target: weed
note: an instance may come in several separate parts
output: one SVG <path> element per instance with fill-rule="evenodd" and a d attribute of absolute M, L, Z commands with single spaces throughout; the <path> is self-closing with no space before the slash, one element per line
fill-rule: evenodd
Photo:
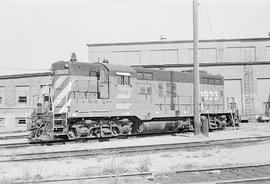
<path fill-rule="evenodd" d="M 149 157 L 143 157 L 145 158 L 141 158 L 139 161 L 139 166 L 138 170 L 142 172 L 148 172 L 150 170 L 150 166 L 152 165 L 151 161 Z"/>
<path fill-rule="evenodd" d="M 159 156 L 163 157 L 173 157 L 169 154 L 167 153 L 165 153 Z"/>
<path fill-rule="evenodd" d="M 31 174 L 29 170 L 29 168 L 25 168 L 23 171 L 23 173 L 21 179 L 24 180 L 30 180 L 31 178 Z"/>
<path fill-rule="evenodd" d="M 207 152 L 203 152 L 202 155 L 204 157 L 211 157 L 212 155 L 212 154 Z"/>
<path fill-rule="evenodd" d="M 192 164 L 185 164 L 184 166 L 183 164 L 183 169 L 191 169 L 195 166 Z"/>
<path fill-rule="evenodd" d="M 10 160 L 15 160 L 16 158 L 16 154 L 17 153 L 13 152 L 11 154 Z"/>
<path fill-rule="evenodd" d="M 92 176 L 99 175 L 100 171 L 100 169 L 95 167 L 91 167 L 89 166 L 85 168 L 84 168 L 80 174 L 80 176 Z"/>

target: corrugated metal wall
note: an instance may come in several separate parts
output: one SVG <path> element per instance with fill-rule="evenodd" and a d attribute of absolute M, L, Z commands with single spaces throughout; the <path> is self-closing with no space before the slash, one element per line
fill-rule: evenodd
<path fill-rule="evenodd" d="M 108 44 L 110 45 L 102 44 L 88 45 L 89 59 L 91 61 L 97 61 L 98 58 L 104 58 L 109 59 L 109 62 L 117 64 L 137 65 L 160 64 L 181 64 L 192 63 L 193 55 L 192 42 L 176 42 L 168 42 L 153 43 L 138 43 Z M 254 115 L 263 113 L 262 104 L 268 94 L 267 95 L 267 90 L 270 86 L 268 80 L 270 77 L 270 65 L 256 66 L 257 65 L 249 66 L 238 65 L 240 66 L 207 67 L 200 68 L 210 73 L 223 75 L 226 80 L 225 83 L 225 96 L 235 96 L 237 100 L 240 111 L 245 117 L 250 118 L 256 116 Z M 240 62 L 255 62 L 258 60 L 266 60 L 270 61 L 270 41 L 269 37 L 264 39 L 245 39 L 221 41 L 216 40 L 212 41 L 203 41 L 199 43 L 199 62 L 204 63 Z M 121 56 L 115 57 L 111 57 L 115 52 L 119 53 L 123 52 Z M 136 56 L 128 56 L 133 50 L 136 51 Z M 177 70 L 183 70 L 188 68 L 178 68 Z"/>

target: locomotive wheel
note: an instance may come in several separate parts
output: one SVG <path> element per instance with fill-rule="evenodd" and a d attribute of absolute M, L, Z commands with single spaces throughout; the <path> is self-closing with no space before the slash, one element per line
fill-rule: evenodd
<path fill-rule="evenodd" d="M 114 127 L 113 126 L 112 131 L 113 136 L 117 136 L 121 133 L 120 132 L 118 127 Z"/>
<path fill-rule="evenodd" d="M 69 133 L 68 134 L 70 139 L 74 139 L 75 137 L 75 133 L 73 131 L 69 131 Z"/>
<path fill-rule="evenodd" d="M 188 129 L 189 127 L 189 131 L 194 131 L 194 127 L 192 123 L 190 123 Z"/>
<path fill-rule="evenodd" d="M 98 128 L 92 128 L 89 133 L 90 136 L 96 137 L 100 137 L 100 129 Z"/>

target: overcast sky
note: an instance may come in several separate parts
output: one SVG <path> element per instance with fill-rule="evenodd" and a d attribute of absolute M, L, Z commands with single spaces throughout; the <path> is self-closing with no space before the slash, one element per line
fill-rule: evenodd
<path fill-rule="evenodd" d="M 49 69 L 52 63 L 59 60 L 68 60 L 74 50 L 80 62 L 88 62 L 87 49 L 86 43 L 99 43 L 122 42 L 145 41 L 159 41 L 161 35 L 166 35 L 167 40 L 188 40 L 192 39 L 192 0 L 0 0 L 0 69 L 1 75 L 30 72 L 38 72 L 44 69 Z M 270 30 L 270 0 L 198 0 L 200 4 L 199 9 L 199 39 L 232 38 L 261 37 L 267 37 Z"/>

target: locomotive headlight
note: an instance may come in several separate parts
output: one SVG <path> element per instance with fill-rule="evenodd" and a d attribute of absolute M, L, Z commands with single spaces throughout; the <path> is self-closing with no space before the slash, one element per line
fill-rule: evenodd
<path fill-rule="evenodd" d="M 69 65 L 67 63 L 63 66 L 66 68 L 69 68 Z"/>

